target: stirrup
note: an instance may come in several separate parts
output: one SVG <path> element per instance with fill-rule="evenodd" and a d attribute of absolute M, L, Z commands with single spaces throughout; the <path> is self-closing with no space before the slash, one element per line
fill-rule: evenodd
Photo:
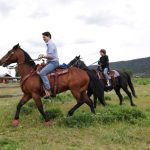
<path fill-rule="evenodd" d="M 106 84 L 107 87 L 111 87 L 112 85 L 109 79 L 107 82 L 107 86 Z"/>
<path fill-rule="evenodd" d="M 44 99 L 49 99 L 51 96 L 51 91 L 50 90 L 46 90 L 45 88 L 45 94 Z"/>

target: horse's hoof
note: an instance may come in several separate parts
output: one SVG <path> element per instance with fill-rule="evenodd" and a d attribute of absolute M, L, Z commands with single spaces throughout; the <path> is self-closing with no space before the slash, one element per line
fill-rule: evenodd
<path fill-rule="evenodd" d="M 52 125 L 52 121 L 45 121 L 44 124 L 45 127 L 51 126 Z"/>
<path fill-rule="evenodd" d="M 138 105 L 133 104 L 130 106 L 136 107 Z"/>
<path fill-rule="evenodd" d="M 12 122 L 12 126 L 16 127 L 17 126 L 19 125 L 19 120 L 13 120 Z"/>

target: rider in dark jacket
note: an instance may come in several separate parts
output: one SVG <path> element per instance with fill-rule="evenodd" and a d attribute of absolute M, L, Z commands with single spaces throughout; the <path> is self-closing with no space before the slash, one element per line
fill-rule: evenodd
<path fill-rule="evenodd" d="M 109 68 L 109 59 L 107 55 L 106 54 L 106 50 L 105 49 L 101 49 L 100 52 L 101 57 L 100 58 L 98 62 L 99 66 L 100 65 L 103 72 L 105 76 L 105 78 L 107 81 L 107 85 L 110 86 L 111 86 L 110 78 L 108 74 Z"/>

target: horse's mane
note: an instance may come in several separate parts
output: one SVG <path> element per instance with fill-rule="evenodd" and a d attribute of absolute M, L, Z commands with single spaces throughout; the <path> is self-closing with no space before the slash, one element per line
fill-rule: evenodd
<path fill-rule="evenodd" d="M 34 67 L 36 66 L 35 62 L 34 62 L 27 52 L 22 49 L 19 44 L 19 43 L 13 47 L 12 50 L 16 50 L 19 49 L 23 51 L 25 58 L 25 64 L 26 62 L 29 66 Z"/>
<path fill-rule="evenodd" d="M 26 51 L 22 50 L 24 54 L 25 58 L 25 62 L 32 67 L 35 67 L 37 65 L 35 63 Z"/>
<path fill-rule="evenodd" d="M 87 67 L 87 66 L 84 61 L 80 59 L 80 62 Z"/>

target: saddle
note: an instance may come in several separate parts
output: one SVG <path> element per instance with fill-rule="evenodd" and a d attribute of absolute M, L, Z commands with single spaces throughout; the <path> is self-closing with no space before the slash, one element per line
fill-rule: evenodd
<path fill-rule="evenodd" d="M 108 74 L 112 82 L 113 87 L 115 87 L 115 79 L 120 76 L 119 72 L 115 70 L 109 70 Z M 97 74 L 100 80 L 104 80 L 104 81 L 106 85 L 106 80 L 104 75 L 102 71 L 97 70 Z"/>
<path fill-rule="evenodd" d="M 59 77 L 69 72 L 68 71 L 69 68 L 63 68 L 60 66 L 59 66 L 51 73 L 50 73 L 47 75 L 50 82 L 52 84 L 51 82 L 53 82 L 52 90 L 51 90 L 53 97 L 56 97 L 56 95 L 59 91 Z M 37 73 L 41 71 L 40 70 L 45 67 L 45 64 L 41 64 L 36 66 L 36 71 Z M 44 89 L 44 86 L 43 87 Z"/>

